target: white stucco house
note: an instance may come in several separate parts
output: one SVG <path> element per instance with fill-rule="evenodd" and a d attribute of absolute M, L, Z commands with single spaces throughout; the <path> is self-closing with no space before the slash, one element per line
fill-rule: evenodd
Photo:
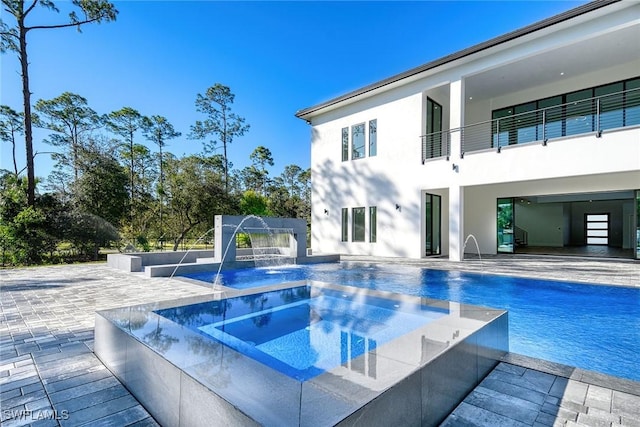
<path fill-rule="evenodd" d="M 474 235 L 483 254 L 512 253 L 534 248 L 604 247 L 616 249 L 626 257 L 640 259 L 640 3 L 633 1 L 595 1 L 458 52 L 295 113 L 311 126 L 312 212 L 312 249 L 316 252 L 419 258 L 438 255 L 461 261 L 467 236 Z M 465 251 L 476 253 L 473 242 Z"/>

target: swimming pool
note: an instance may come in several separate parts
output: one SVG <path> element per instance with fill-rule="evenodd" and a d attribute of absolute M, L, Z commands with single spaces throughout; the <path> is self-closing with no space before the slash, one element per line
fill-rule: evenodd
<path fill-rule="evenodd" d="M 158 310 L 157 314 L 174 322 L 211 337 L 235 350 L 300 381 L 305 381 L 353 360 L 400 336 L 404 335 L 448 314 L 448 310 L 440 308 L 370 296 L 366 298 L 354 293 L 307 286 L 267 292 Z"/>
<path fill-rule="evenodd" d="M 304 266 L 223 271 L 221 283 L 225 286 L 242 289 L 297 280 L 315 280 L 418 296 L 427 297 L 508 310 L 510 351 L 529 356 L 640 381 L 640 289 L 521 278 L 494 275 L 435 270 L 409 266 L 342 262 L 338 264 L 320 264 Z M 215 273 L 201 273 L 186 276 L 194 279 L 212 283 Z"/>

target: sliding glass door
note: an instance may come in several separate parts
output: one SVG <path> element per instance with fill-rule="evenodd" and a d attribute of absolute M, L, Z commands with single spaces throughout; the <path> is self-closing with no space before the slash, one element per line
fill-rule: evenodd
<path fill-rule="evenodd" d="M 514 215 L 514 198 L 501 198 L 497 200 L 497 252 L 502 253 L 514 253 L 514 224 L 515 220 Z"/>
<path fill-rule="evenodd" d="M 425 198 L 425 232 L 425 256 L 437 255 L 441 254 L 441 196 L 426 193 Z"/>

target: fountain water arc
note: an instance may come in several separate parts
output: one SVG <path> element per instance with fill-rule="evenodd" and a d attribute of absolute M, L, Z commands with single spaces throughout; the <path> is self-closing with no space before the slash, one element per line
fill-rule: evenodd
<path fill-rule="evenodd" d="M 205 237 L 211 232 L 215 229 L 211 228 L 198 238 L 195 243 L 193 243 L 185 253 L 178 263 L 175 267 L 169 278 L 172 279 L 180 266 L 189 253 L 193 248 L 196 245 Z"/>
<path fill-rule="evenodd" d="M 477 250 L 479 260 L 482 261 L 481 256 L 481 254 L 477 240 L 473 234 L 469 234 L 466 238 L 464 242 L 462 254 L 462 258 L 464 261 L 464 256 L 466 247 L 469 240 L 469 239 L 473 239 L 474 242 Z"/>

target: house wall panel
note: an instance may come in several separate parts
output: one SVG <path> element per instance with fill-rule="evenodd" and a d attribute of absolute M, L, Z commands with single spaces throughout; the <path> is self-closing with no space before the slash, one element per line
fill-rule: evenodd
<path fill-rule="evenodd" d="M 495 253 L 495 204 L 498 197 L 624 190 L 635 189 L 640 181 L 640 127 L 604 132 L 599 138 L 594 133 L 551 140 L 545 146 L 540 142 L 504 147 L 500 153 L 490 148 L 491 129 L 487 124 L 487 150 L 461 153 L 456 143 L 458 135 L 453 133 L 451 159 L 437 158 L 422 162 L 420 137 L 425 131 L 425 101 L 430 96 L 443 106 L 445 125 L 456 127 L 459 118 L 467 124 L 491 119 L 491 110 L 635 76 L 640 68 L 640 57 L 629 49 L 621 51 L 618 62 L 594 60 L 589 46 L 634 36 L 640 27 L 630 16 L 640 11 L 639 4 L 617 3 L 517 38 L 429 70 L 380 87 L 309 114 L 312 121 L 312 247 L 315 253 L 339 253 L 420 258 L 424 252 L 424 192 L 437 191 L 448 196 L 455 188 L 462 187 L 464 214 L 462 219 L 452 217 L 451 200 L 442 200 L 443 236 L 442 253 L 459 246 L 460 234 L 451 243 L 449 233 L 455 224 L 461 224 L 462 239 L 469 234 L 477 235 L 483 253 Z M 341 128 L 360 123 L 367 122 L 377 119 L 377 156 L 341 162 Z M 365 242 L 341 242 L 341 208 L 349 208 L 349 241 L 351 237 L 351 208 L 377 206 L 377 243 L 368 242 L 368 222 Z M 566 230 L 569 216 L 557 212 L 555 217 L 561 230 L 557 235 L 540 236 L 540 243 L 561 244 L 571 239 Z M 564 64 L 570 65 L 577 57 L 586 67 L 575 67 L 578 72 L 559 77 Z M 525 77 L 513 78 L 524 65 L 534 67 L 527 71 L 537 77 L 531 81 Z M 484 89 L 483 95 L 470 100 L 471 90 Z M 509 86 L 500 84 L 501 75 L 511 80 Z M 544 61 L 553 56 L 559 63 Z M 465 103 L 462 108 L 455 107 L 459 100 Z M 614 182 L 612 175 L 623 180 Z"/>

